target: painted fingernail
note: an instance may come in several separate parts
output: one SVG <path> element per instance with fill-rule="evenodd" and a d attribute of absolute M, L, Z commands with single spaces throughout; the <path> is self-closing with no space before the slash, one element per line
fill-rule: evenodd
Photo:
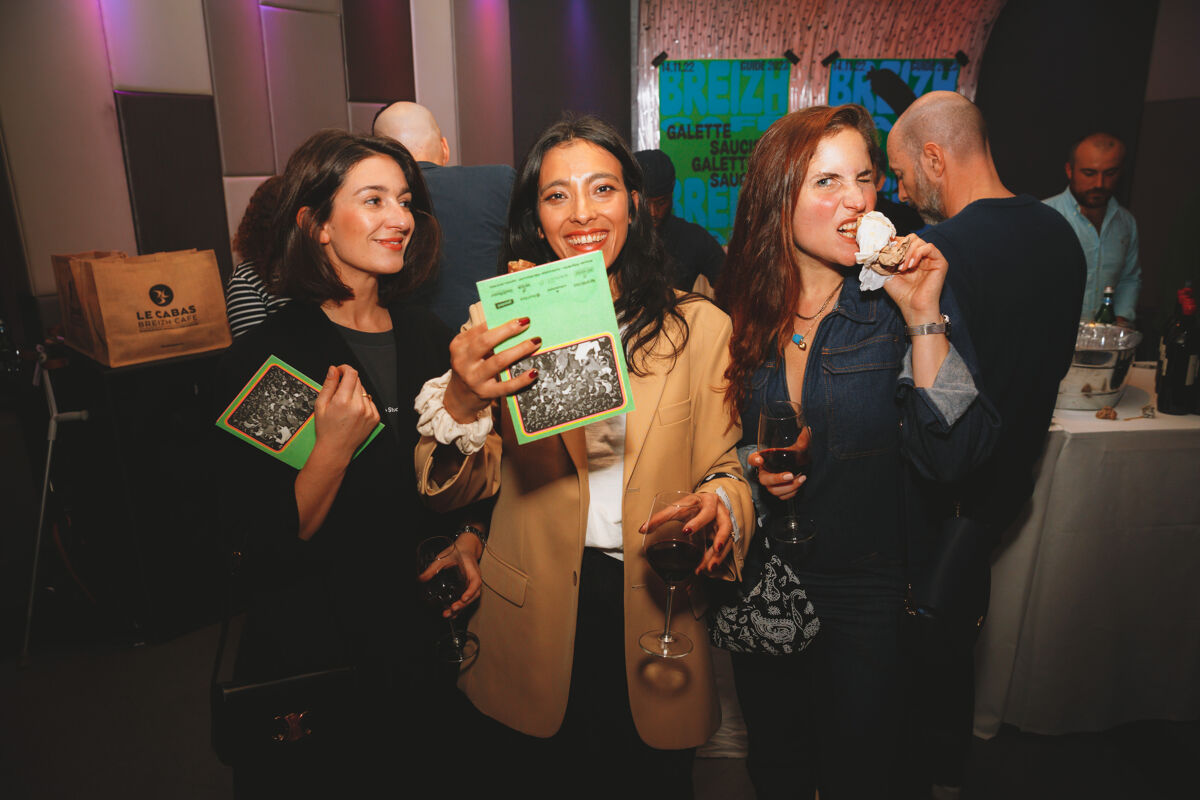
<path fill-rule="evenodd" d="M 531 380 L 536 379 L 538 376 L 538 370 L 534 369 L 529 371 L 529 376 L 530 374 Z"/>
<path fill-rule="evenodd" d="M 540 346 L 542 342 L 542 337 L 538 336 L 534 336 L 531 340 L 535 345 Z"/>
<path fill-rule="evenodd" d="M 518 320 L 519 324 L 524 325 L 528 325 L 531 319 L 527 317 L 523 317 Z"/>

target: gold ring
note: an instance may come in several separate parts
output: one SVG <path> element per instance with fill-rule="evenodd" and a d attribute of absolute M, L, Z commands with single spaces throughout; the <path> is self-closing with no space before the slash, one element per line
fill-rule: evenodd
<path fill-rule="evenodd" d="M 362 397 L 367 399 L 370 400 L 372 399 L 372 395 L 364 391 L 362 393 Z"/>

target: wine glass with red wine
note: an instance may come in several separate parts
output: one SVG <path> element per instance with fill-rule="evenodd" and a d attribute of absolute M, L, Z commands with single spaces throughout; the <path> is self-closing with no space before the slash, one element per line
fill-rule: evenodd
<path fill-rule="evenodd" d="M 666 491 L 655 495 L 643 540 L 643 554 L 650 566 L 667 586 L 667 600 L 663 630 L 650 630 L 640 637 L 639 643 L 643 650 L 651 655 L 664 658 L 677 658 L 685 656 L 693 650 L 693 642 L 683 634 L 671 631 L 670 626 L 674 593 L 678 587 L 689 580 L 702 560 L 707 526 L 689 531 L 691 521 L 701 509 L 696 495 L 688 492 Z"/>
<path fill-rule="evenodd" d="M 433 536 L 419 543 L 417 553 L 418 575 L 422 574 L 432 565 L 439 564 L 440 569 L 427 580 L 420 583 L 421 596 L 428 605 L 440 614 L 449 609 L 453 603 L 461 597 L 466 587 L 466 581 L 461 554 L 451 538 L 443 536 Z M 479 647 L 478 637 L 471 632 L 458 630 L 452 616 L 447 619 L 451 633 L 438 639 L 436 645 L 438 656 L 441 660 L 451 663 L 462 663 L 474 657 Z"/>
<path fill-rule="evenodd" d="M 759 453 L 764 462 L 762 469 L 767 472 L 806 475 L 810 459 L 808 447 L 812 432 L 806 428 L 805 418 L 798 402 L 777 400 L 765 402 L 760 410 L 758 434 Z M 784 501 L 784 512 L 772 515 L 766 531 L 772 542 L 781 546 L 782 554 L 797 558 L 810 554 L 814 542 L 815 527 L 811 521 L 798 514 L 793 497 Z"/>

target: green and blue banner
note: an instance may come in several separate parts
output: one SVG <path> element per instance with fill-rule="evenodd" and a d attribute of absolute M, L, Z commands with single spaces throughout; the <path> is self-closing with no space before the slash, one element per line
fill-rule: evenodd
<path fill-rule="evenodd" d="M 663 62 L 659 70 L 660 147 L 675 164 L 674 215 L 704 226 L 724 246 L 732 229 L 737 200 L 751 150 L 763 132 L 788 111 L 790 63 L 783 59 L 752 59 L 744 60 L 680 60 Z"/>
<path fill-rule="evenodd" d="M 898 116 L 909 103 L 927 92 L 939 90 L 956 91 L 959 73 L 959 63 L 953 59 L 838 59 L 830 65 L 828 101 L 831 106 L 854 103 L 864 106 L 871 114 L 879 132 L 881 146 L 886 149 L 887 137 Z M 897 202 L 895 177 L 889 170 L 882 193 Z"/>

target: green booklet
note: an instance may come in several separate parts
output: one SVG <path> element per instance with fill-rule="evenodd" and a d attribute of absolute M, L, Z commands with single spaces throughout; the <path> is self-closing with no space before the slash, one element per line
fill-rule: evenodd
<path fill-rule="evenodd" d="M 532 322 L 527 330 L 496 347 L 497 352 L 535 336 L 542 337 L 542 349 L 513 365 L 502 377 L 516 376 L 535 368 L 540 375 L 528 389 L 506 398 L 518 441 L 522 444 L 633 410 L 634 406 L 622 343 L 602 254 L 595 251 L 476 283 L 489 329 L 515 318 L 528 317 Z"/>
<path fill-rule="evenodd" d="M 321 385 L 272 354 L 261 366 L 216 421 L 216 426 L 268 454 L 299 470 L 303 467 L 316 441 L 314 407 Z M 380 422 L 355 453 L 355 457 L 377 436 L 384 426 Z"/>

